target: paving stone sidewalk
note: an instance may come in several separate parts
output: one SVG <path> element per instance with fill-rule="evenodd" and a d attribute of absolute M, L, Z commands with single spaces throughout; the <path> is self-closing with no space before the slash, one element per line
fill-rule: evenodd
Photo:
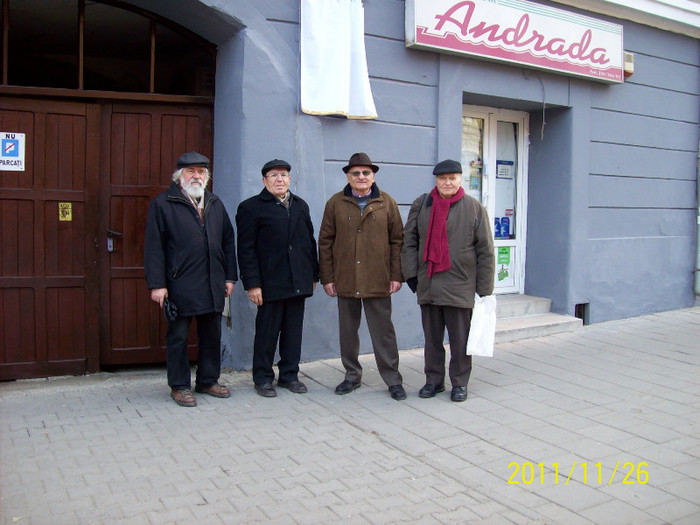
<path fill-rule="evenodd" d="M 274 400 L 255 395 L 249 372 L 225 371 L 221 380 L 233 388 L 230 400 L 197 395 L 197 408 L 180 408 L 170 400 L 163 369 L 131 370 L 86 376 L 0 383 L 0 523 L 21 525 L 130 524 L 402 524 L 654 524 L 697 525 L 700 521 L 700 307 L 586 326 L 576 332 L 496 345 L 495 358 L 476 358 L 466 403 L 451 403 L 448 391 L 432 399 L 420 399 L 416 392 L 424 384 L 422 349 L 402 351 L 400 365 L 409 399 L 394 402 L 379 377 L 371 354 L 361 357 L 365 371 L 362 388 L 346 396 L 335 396 L 333 389 L 343 378 L 339 358 L 302 364 L 302 377 L 310 391 L 300 396 L 280 388 Z"/>

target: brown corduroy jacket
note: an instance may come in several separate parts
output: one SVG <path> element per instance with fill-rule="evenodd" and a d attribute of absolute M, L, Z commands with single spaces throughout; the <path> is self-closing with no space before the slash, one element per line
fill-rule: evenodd
<path fill-rule="evenodd" d="M 319 253 L 320 279 L 322 284 L 335 283 L 337 296 L 360 298 L 385 297 L 390 296 L 390 281 L 403 282 L 400 259 L 403 240 L 403 224 L 397 204 L 388 194 L 380 191 L 376 184 L 373 184 L 370 199 L 363 213 L 352 194 L 349 185 L 331 197 L 326 204 L 318 238 Z"/>

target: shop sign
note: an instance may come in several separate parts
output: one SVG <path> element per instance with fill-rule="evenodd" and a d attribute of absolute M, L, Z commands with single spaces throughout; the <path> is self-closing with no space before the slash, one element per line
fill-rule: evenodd
<path fill-rule="evenodd" d="M 607 82 L 623 82 L 624 57 L 623 48 L 623 29 L 620 25 L 523 0 L 406 0 L 406 46 L 463 55 L 544 69 Z"/>

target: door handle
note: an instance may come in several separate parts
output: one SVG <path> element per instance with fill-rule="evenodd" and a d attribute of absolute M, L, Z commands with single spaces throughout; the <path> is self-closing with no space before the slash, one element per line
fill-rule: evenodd
<path fill-rule="evenodd" d="M 107 229 L 107 251 L 111 253 L 115 251 L 114 244 L 114 237 L 123 237 L 123 233 L 119 232 L 109 229 Z"/>

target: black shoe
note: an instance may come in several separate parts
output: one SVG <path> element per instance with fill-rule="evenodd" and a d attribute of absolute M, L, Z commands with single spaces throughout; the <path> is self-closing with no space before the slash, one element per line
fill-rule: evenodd
<path fill-rule="evenodd" d="M 277 394 L 275 389 L 271 383 L 265 383 L 261 385 L 255 384 L 255 389 L 258 394 L 263 397 L 276 397 Z"/>
<path fill-rule="evenodd" d="M 452 388 L 451 396 L 451 400 L 455 402 L 464 402 L 467 398 L 467 386 L 459 387 L 461 386 L 457 386 Z"/>
<path fill-rule="evenodd" d="M 437 393 L 444 392 L 445 389 L 444 384 L 437 385 L 435 384 L 426 384 L 420 389 L 419 393 L 419 397 L 424 398 L 430 398 L 434 397 Z"/>
<path fill-rule="evenodd" d="M 351 381 L 346 379 L 336 387 L 335 392 L 338 395 L 344 395 L 350 393 L 356 389 L 360 388 L 361 384 L 360 382 L 355 383 Z"/>
<path fill-rule="evenodd" d="M 406 393 L 402 385 L 401 384 L 397 385 L 389 386 L 389 391 L 392 399 L 397 400 L 405 400 L 407 397 Z"/>
<path fill-rule="evenodd" d="M 307 392 L 307 388 L 305 384 L 298 380 L 287 382 L 278 380 L 277 383 L 278 387 L 286 388 L 294 393 L 301 394 Z"/>

